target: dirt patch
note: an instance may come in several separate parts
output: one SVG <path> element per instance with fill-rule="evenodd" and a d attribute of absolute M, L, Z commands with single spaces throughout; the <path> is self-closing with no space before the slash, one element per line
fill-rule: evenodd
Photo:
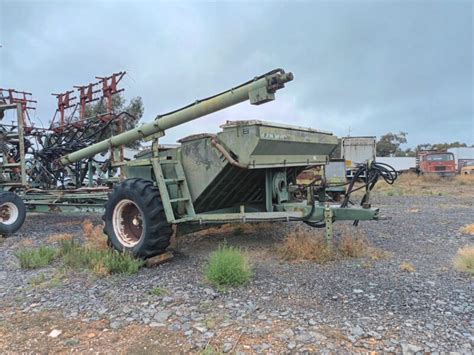
<path fill-rule="evenodd" d="M 5 313 L 6 317 L 0 322 L 0 331 L 2 335 L 0 339 L 0 347 L 4 352 L 8 352 L 63 353 L 77 352 L 96 353 L 148 353 L 168 351 L 173 352 L 185 351 L 190 349 L 190 345 L 182 338 L 178 334 L 169 332 L 165 329 L 158 329 L 150 327 L 145 327 L 138 325 L 130 325 L 118 330 L 112 330 L 108 321 L 104 320 L 86 322 L 76 319 L 72 320 L 64 318 L 60 313 L 50 312 L 43 312 L 25 314 L 20 312 Z M 62 331 L 55 339 L 48 335 L 54 330 Z"/>
<path fill-rule="evenodd" d="M 252 325 L 256 332 L 248 331 L 242 332 L 240 327 L 223 323 L 213 330 L 213 336 L 200 348 L 194 347 L 182 333 L 169 331 L 164 327 L 156 327 L 130 324 L 118 329 L 111 329 L 110 324 L 107 320 L 101 320 L 88 322 L 78 319 L 67 319 L 59 312 L 50 312 L 24 313 L 10 310 L 4 312 L 0 325 L 0 347 L 3 352 L 66 353 L 76 352 L 85 353 L 124 353 L 143 354 L 170 353 L 220 353 L 225 348 L 231 346 L 232 351 L 254 352 L 257 347 L 271 346 L 272 351 L 283 352 L 288 350 L 285 337 L 291 324 L 287 322 L 278 320 L 271 323 L 267 322 L 259 322 Z M 364 349 L 353 345 L 343 333 L 336 329 L 328 327 L 319 327 L 310 334 L 320 339 L 322 345 L 335 342 L 343 343 L 349 348 L 355 351 Z M 317 351 L 320 347 L 314 344 L 307 344 L 298 351 Z"/>

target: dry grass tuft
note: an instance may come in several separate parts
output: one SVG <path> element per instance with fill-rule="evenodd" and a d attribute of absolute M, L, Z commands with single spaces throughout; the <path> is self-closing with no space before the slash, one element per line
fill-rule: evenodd
<path fill-rule="evenodd" d="M 287 235 L 278 249 L 280 255 L 284 260 L 301 261 L 312 261 L 318 263 L 323 263 L 340 258 L 358 258 L 367 257 L 373 260 L 380 260 L 387 257 L 388 253 L 378 248 L 372 246 L 364 233 L 358 229 L 341 226 L 340 234 L 333 241 L 333 245 L 332 249 L 327 246 L 326 242 L 325 235 L 319 231 L 301 230 L 294 231 Z"/>
<path fill-rule="evenodd" d="M 86 219 L 82 224 L 82 228 L 84 236 L 85 242 L 86 247 L 99 250 L 108 250 L 107 237 L 103 232 L 103 225 L 94 225 L 90 220 Z"/>
<path fill-rule="evenodd" d="M 419 180 L 424 183 L 439 183 L 443 181 L 447 181 L 444 177 L 444 179 L 440 176 L 436 174 L 431 174 L 427 175 L 423 175 L 419 177 Z"/>
<path fill-rule="evenodd" d="M 474 245 L 470 245 L 459 249 L 454 259 L 454 268 L 458 271 L 467 273 L 474 276 Z"/>
<path fill-rule="evenodd" d="M 92 267 L 92 272 L 96 275 L 102 277 L 104 277 L 110 275 L 110 272 L 106 267 L 103 260 L 98 260 Z"/>
<path fill-rule="evenodd" d="M 454 180 L 459 184 L 462 185 L 474 185 L 474 175 L 457 175 Z"/>
<path fill-rule="evenodd" d="M 298 260 L 313 261 L 319 263 L 324 263 L 334 258 L 334 254 L 327 246 L 323 235 L 317 235 L 305 230 L 298 230 L 293 232 L 292 232 L 286 236 L 281 246 L 279 246 L 278 251 L 284 260 Z"/>
<path fill-rule="evenodd" d="M 474 235 L 474 224 L 468 224 L 466 225 L 459 230 L 462 232 L 462 233 Z"/>
<path fill-rule="evenodd" d="M 379 248 L 371 246 L 369 246 L 368 251 L 368 257 L 373 260 L 376 261 L 387 259 L 391 257 L 391 253 Z"/>
<path fill-rule="evenodd" d="M 28 247 L 33 245 L 34 243 L 32 239 L 21 239 L 19 243 L 18 242 L 18 246 L 23 247 Z"/>
<path fill-rule="evenodd" d="M 349 231 L 349 229 L 345 229 L 343 233 L 339 242 L 338 248 L 340 252 L 343 256 L 357 258 L 365 256 L 368 254 L 369 247 L 369 243 L 367 237 L 359 230 L 355 230 Z"/>
<path fill-rule="evenodd" d="M 70 240 L 74 237 L 70 234 L 65 233 L 61 233 L 59 234 L 54 234 L 48 237 L 48 242 L 52 243 L 57 242 L 68 240 Z"/>
<path fill-rule="evenodd" d="M 412 264 L 408 262 L 403 262 L 400 266 L 400 270 L 406 272 L 411 273 L 415 272 L 415 270 Z"/>

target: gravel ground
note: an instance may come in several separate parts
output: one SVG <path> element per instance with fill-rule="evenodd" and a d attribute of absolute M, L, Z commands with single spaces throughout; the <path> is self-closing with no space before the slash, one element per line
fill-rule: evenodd
<path fill-rule="evenodd" d="M 57 278 L 60 266 L 55 264 L 44 269 L 27 271 L 20 269 L 14 252 L 21 248 L 51 243 L 47 237 L 59 233 L 70 233 L 80 236 L 83 217 L 29 215 L 21 233 L 0 241 L 0 330 L 3 334 L 0 344 L 4 351 L 96 351 L 113 352 L 200 351 L 211 348 L 221 352 L 302 352 L 306 351 L 341 352 L 375 351 L 404 353 L 457 351 L 471 354 L 474 350 L 474 289 L 472 277 L 456 272 L 452 267 L 452 260 L 459 247 L 474 243 L 474 237 L 460 232 L 461 227 L 474 221 L 473 194 L 457 196 L 376 196 L 374 202 L 390 220 L 360 223 L 359 228 L 365 232 L 373 245 L 388 252 L 388 257 L 376 261 L 369 258 L 340 260 L 323 265 L 306 262 L 287 262 L 280 259 L 274 251 L 283 236 L 295 228 L 307 228 L 298 223 L 267 225 L 263 228 L 249 228 L 241 235 L 233 234 L 233 227 L 179 239 L 172 261 L 153 268 L 140 270 L 139 275 L 99 278 L 78 272 Z M 246 247 L 254 268 L 254 279 L 249 285 L 222 293 L 210 286 L 203 278 L 202 269 L 210 252 L 225 240 L 228 244 Z M 47 281 L 34 287 L 30 280 L 44 273 Z M 403 262 L 410 262 L 416 271 L 409 273 L 399 269 Z M 167 291 L 161 297 L 148 294 L 155 286 Z M 63 332 L 57 337 L 47 337 L 53 328 Z M 99 224 L 97 215 L 91 219 Z"/>

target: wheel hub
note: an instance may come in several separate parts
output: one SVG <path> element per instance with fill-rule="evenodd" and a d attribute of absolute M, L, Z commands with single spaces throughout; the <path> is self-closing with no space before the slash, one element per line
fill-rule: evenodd
<path fill-rule="evenodd" d="M 5 225 L 10 225 L 14 223 L 18 218 L 19 216 L 19 212 L 18 207 L 14 204 L 10 202 L 6 202 L 0 205 L 0 223 L 7 224 Z"/>
<path fill-rule="evenodd" d="M 116 204 L 114 209 L 112 218 L 114 231 L 121 244 L 127 247 L 132 247 L 138 244 L 144 233 L 142 218 L 142 213 L 138 206 L 133 201 L 125 199 Z"/>

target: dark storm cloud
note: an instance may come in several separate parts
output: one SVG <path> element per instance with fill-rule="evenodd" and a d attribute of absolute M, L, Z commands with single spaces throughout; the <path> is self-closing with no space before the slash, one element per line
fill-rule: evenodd
<path fill-rule="evenodd" d="M 473 82 L 473 5 L 469 2 L 322 2 L 208 3 L 102 2 L 98 5 L 90 2 L 28 2 L 3 0 L 1 4 L 0 61 L 0 86 L 10 86 L 33 91 L 40 102 L 38 114 L 46 122 L 54 110 L 54 100 L 48 94 L 93 80 L 94 76 L 124 69 L 130 74 L 124 83 L 128 97 L 140 95 L 144 98 L 147 120 L 158 114 L 227 88 L 275 67 L 282 67 L 295 73 L 295 81 L 278 93 L 277 101 L 257 108 L 244 104 L 170 131 L 167 138 L 170 142 L 184 135 L 201 131 L 216 131 L 218 124 L 228 119 L 260 118 L 330 130 L 339 135 L 352 134 L 382 134 L 388 131 L 407 131 L 410 145 L 426 142 L 450 141 L 459 140 L 474 144 Z"/>

